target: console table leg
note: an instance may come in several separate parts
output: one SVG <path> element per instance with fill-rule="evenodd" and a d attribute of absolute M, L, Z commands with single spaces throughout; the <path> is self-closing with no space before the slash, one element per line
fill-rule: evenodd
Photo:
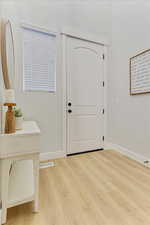
<path fill-rule="evenodd" d="M 1 161 L 0 159 L 1 169 L 1 192 L 0 196 L 1 194 L 2 208 L 2 219 L 1 223 L 4 224 L 6 223 L 7 215 L 8 198 L 8 192 L 9 180 L 11 164 L 11 160 L 7 159 L 2 159 Z"/>
<path fill-rule="evenodd" d="M 33 210 L 34 212 L 38 212 L 39 210 L 39 154 L 38 154 L 34 156 L 33 163 L 33 167 L 34 183 L 34 195 Z"/>

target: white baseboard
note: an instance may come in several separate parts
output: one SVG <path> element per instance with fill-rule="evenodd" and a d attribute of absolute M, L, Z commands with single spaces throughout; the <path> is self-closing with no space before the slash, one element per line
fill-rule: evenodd
<path fill-rule="evenodd" d="M 52 152 L 40 153 L 40 161 L 53 160 L 54 159 L 66 157 L 66 152 L 60 151 L 56 151 L 58 152 Z"/>
<path fill-rule="evenodd" d="M 144 156 L 140 154 L 138 154 L 124 147 L 117 144 L 112 143 L 108 142 L 105 142 L 104 147 L 105 150 L 114 150 L 122 154 L 127 156 L 132 159 L 146 166 L 146 167 L 150 167 L 150 160 L 149 158 Z M 56 151 L 58 152 L 51 152 L 41 153 L 40 156 L 40 161 L 52 160 L 54 159 L 66 157 L 66 152 L 60 151 Z M 149 163 L 145 163 L 145 161 L 149 161 Z"/>
<path fill-rule="evenodd" d="M 146 166 L 146 167 L 150 167 L 150 159 L 146 157 L 141 155 L 142 154 L 138 154 L 129 150 L 128 149 L 117 144 L 109 143 L 105 143 L 105 147 L 104 148 L 105 150 L 109 150 L 111 149 L 121 153 L 121 154 L 125 155 L 134 160 Z M 145 161 L 149 161 L 149 163 L 145 163 Z"/>

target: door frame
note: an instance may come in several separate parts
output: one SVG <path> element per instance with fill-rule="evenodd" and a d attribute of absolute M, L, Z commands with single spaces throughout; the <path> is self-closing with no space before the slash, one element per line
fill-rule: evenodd
<path fill-rule="evenodd" d="M 62 149 L 65 155 L 67 155 L 67 38 L 70 37 L 87 41 L 101 45 L 104 49 L 104 55 L 105 59 L 103 64 L 103 68 L 104 74 L 103 73 L 104 81 L 104 112 L 104 139 L 105 137 L 102 148 L 103 147 L 104 149 L 107 138 L 107 89 L 108 65 L 108 52 L 110 44 L 109 41 L 106 40 L 102 38 L 103 39 L 100 39 L 94 36 L 87 34 L 70 30 L 66 30 L 61 33 L 62 37 Z"/>

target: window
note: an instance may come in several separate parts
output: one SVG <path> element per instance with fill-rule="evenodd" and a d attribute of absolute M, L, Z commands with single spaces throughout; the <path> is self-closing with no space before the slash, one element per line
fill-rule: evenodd
<path fill-rule="evenodd" d="M 22 27 L 23 33 L 23 87 L 24 91 L 42 91 L 55 92 L 56 90 L 56 35 L 46 32 L 40 31 L 35 29 L 24 27 Z"/>

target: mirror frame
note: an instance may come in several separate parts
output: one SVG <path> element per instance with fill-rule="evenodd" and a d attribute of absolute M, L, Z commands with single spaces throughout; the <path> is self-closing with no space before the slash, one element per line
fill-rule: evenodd
<path fill-rule="evenodd" d="M 13 88 L 10 80 L 8 66 L 9 62 L 8 61 L 7 55 L 7 51 L 6 34 L 7 36 L 6 32 L 6 28 L 8 24 L 10 28 L 11 37 L 12 41 L 13 57 L 14 63 L 14 67 L 13 72 L 15 76 L 15 63 L 14 46 L 14 42 L 13 37 L 12 26 L 10 20 L 6 20 L 2 19 L 0 23 L 0 48 L 1 58 L 2 70 L 4 83 L 5 89 L 11 89 Z"/>

